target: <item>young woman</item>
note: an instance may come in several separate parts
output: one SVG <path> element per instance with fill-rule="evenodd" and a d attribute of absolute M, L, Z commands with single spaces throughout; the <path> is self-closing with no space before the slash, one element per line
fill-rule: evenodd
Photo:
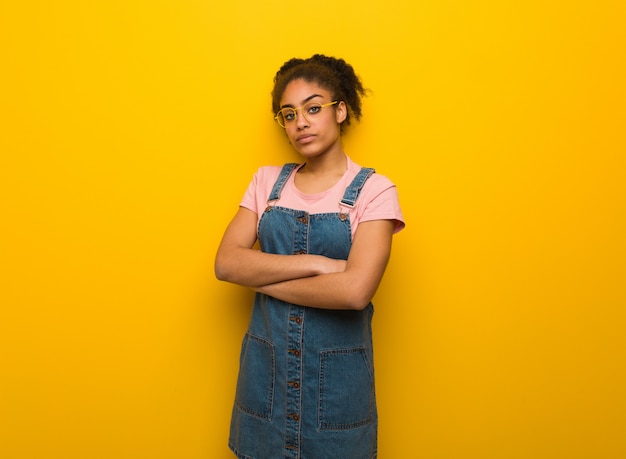
<path fill-rule="evenodd" d="M 382 277 L 390 255 L 392 235 L 404 226 L 395 186 L 390 180 L 354 163 L 342 150 L 341 135 L 352 119 L 361 117 L 361 99 L 365 91 L 353 68 L 343 60 L 315 54 L 309 59 L 291 59 L 282 66 L 274 78 L 273 105 L 276 121 L 284 130 L 292 146 L 303 158 L 303 163 L 260 168 L 249 185 L 237 213 L 227 228 L 216 256 L 215 269 L 217 278 L 254 289 L 256 293 L 250 325 L 243 341 L 229 445 L 237 457 L 248 459 L 373 459 L 377 451 L 377 416 L 375 395 L 371 322 L 373 311 L 371 301 Z M 258 239 L 260 250 L 253 248 Z"/>

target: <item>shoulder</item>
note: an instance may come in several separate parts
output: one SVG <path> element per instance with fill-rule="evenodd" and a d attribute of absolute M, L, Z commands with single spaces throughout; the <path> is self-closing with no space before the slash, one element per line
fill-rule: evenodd
<path fill-rule="evenodd" d="M 273 185 L 278 178 L 284 166 L 270 165 L 266 165 L 258 168 L 254 175 L 254 179 L 257 184 L 263 185 L 263 184 L 267 185 L 268 184 Z"/>
<path fill-rule="evenodd" d="M 400 206 L 398 194 L 395 183 L 390 180 L 387 176 L 374 172 L 369 177 L 363 186 L 361 194 L 357 201 L 357 212 L 360 216 L 360 221 L 379 220 L 384 219 L 395 220 L 396 224 L 394 233 L 400 231 L 405 225 L 404 220 Z"/>
<path fill-rule="evenodd" d="M 258 168 L 254 175 L 258 178 L 275 177 L 278 176 L 283 166 L 270 165 L 266 165 Z"/>
<path fill-rule="evenodd" d="M 365 183 L 361 192 L 360 205 L 366 208 L 383 208 L 394 209 L 399 208 L 399 198 L 396 186 L 387 176 L 376 173 L 373 173 Z"/>
<path fill-rule="evenodd" d="M 384 190 L 395 187 L 395 185 L 387 176 L 374 172 L 370 177 L 364 186 L 372 190 L 384 191 Z"/>
<path fill-rule="evenodd" d="M 254 174 L 239 205 L 259 214 L 259 211 L 267 200 L 275 183 L 280 175 L 283 166 L 268 165 L 259 167 Z"/>
<path fill-rule="evenodd" d="M 367 180 L 364 185 L 364 192 L 366 189 L 375 191 L 378 190 L 379 192 L 389 188 L 395 187 L 395 185 L 389 178 L 384 175 L 377 173 L 375 167 L 365 167 L 374 171 Z M 348 167 L 353 178 L 357 176 L 357 175 L 364 167 L 349 159 Z"/>

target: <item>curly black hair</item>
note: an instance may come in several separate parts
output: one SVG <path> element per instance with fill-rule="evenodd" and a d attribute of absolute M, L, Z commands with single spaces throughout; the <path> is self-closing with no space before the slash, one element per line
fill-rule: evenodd
<path fill-rule="evenodd" d="M 272 109 L 275 114 L 280 108 L 280 100 L 287 86 L 291 81 L 299 79 L 316 84 L 330 92 L 333 100 L 344 101 L 348 108 L 348 114 L 341 127 L 348 126 L 352 116 L 358 121 L 361 116 L 361 99 L 367 92 L 352 66 L 342 59 L 326 56 L 322 54 L 316 54 L 307 59 L 293 58 L 284 63 L 274 77 L 274 87 L 272 93 Z"/>

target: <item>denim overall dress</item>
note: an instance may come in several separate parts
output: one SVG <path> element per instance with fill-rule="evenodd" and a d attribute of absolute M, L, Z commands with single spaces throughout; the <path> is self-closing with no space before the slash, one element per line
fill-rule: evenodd
<path fill-rule="evenodd" d="M 243 340 L 240 361 L 240 369 L 231 424 L 229 445 L 239 459 L 374 459 L 377 451 L 377 413 L 375 396 L 371 323 L 373 308 L 371 303 L 361 311 L 315 309 L 288 303 L 257 292 L 248 330 Z M 317 254 L 336 259 L 347 259 L 352 240 L 349 215 L 342 211 L 353 208 L 363 186 L 375 170 L 364 167 L 346 189 L 337 213 L 310 214 L 305 211 L 286 208 L 276 205 L 283 187 L 297 165 L 286 163 L 274 185 L 258 227 L 258 235 L 262 251 L 277 254 Z"/>

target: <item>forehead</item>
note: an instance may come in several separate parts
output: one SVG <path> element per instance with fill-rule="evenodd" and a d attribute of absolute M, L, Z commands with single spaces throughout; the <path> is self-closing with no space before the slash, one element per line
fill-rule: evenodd
<path fill-rule="evenodd" d="M 314 82 L 309 82 L 302 79 L 297 79 L 292 81 L 286 86 L 280 101 L 280 105 L 288 104 L 295 105 L 299 104 L 316 94 L 326 98 L 330 97 L 330 92 Z"/>

